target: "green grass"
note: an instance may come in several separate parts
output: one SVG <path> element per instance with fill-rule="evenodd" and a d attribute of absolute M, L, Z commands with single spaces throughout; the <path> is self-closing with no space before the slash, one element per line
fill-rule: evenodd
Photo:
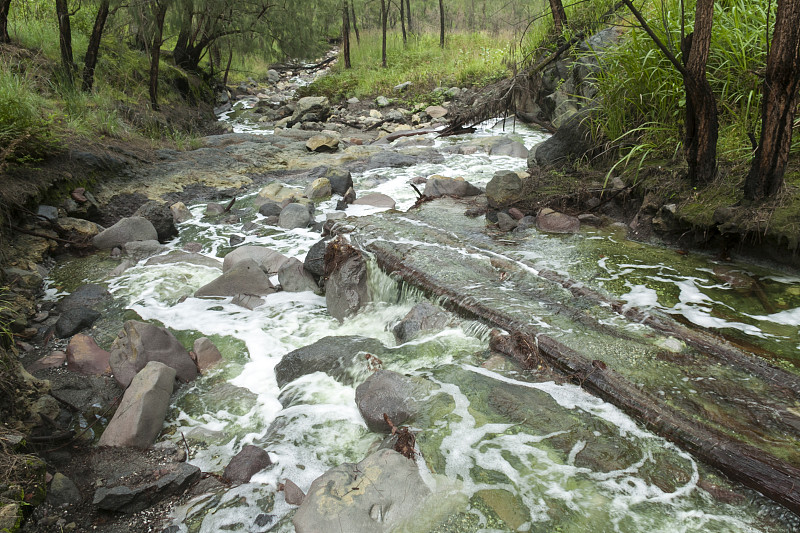
<path fill-rule="evenodd" d="M 438 35 L 420 35 L 410 36 L 405 47 L 399 35 L 390 35 L 387 39 L 387 68 L 381 67 L 381 36 L 379 32 L 362 32 L 360 45 L 352 36 L 351 53 L 352 69 L 345 69 L 341 59 L 331 73 L 308 87 L 305 92 L 309 94 L 323 94 L 334 100 L 381 95 L 395 96 L 394 87 L 407 81 L 413 84 L 402 97 L 411 99 L 428 93 L 437 87 L 465 87 L 483 85 L 507 76 L 509 72 L 506 62 L 510 49 L 511 37 L 499 38 L 482 33 L 452 34 L 447 37 L 445 49 L 440 49 Z"/>

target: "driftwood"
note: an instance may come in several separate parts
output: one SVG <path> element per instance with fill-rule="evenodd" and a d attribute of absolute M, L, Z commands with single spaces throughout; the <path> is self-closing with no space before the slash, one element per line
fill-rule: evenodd
<path fill-rule="evenodd" d="M 381 268 L 414 286 L 438 297 L 443 306 L 457 313 L 509 331 L 513 334 L 505 343 L 495 342 L 495 347 L 502 349 L 528 368 L 536 369 L 543 362 L 576 381 L 583 387 L 620 408 L 655 432 L 693 454 L 701 460 L 719 469 L 728 476 L 767 496 L 800 516 L 800 469 L 762 450 L 738 440 L 715 429 L 704 426 L 649 394 L 607 366 L 604 362 L 586 357 L 553 338 L 539 333 L 529 325 L 519 323 L 509 315 L 468 298 L 456 290 L 443 287 L 428 275 L 405 264 L 401 258 L 372 243 L 368 248 L 375 256 Z M 707 345 L 701 334 L 687 336 L 687 332 L 674 329 L 676 333 L 699 346 Z M 651 318 L 653 327 L 678 328 Z"/>
<path fill-rule="evenodd" d="M 271 66 L 271 69 L 278 71 L 289 71 L 304 70 L 311 71 L 321 69 L 335 61 L 337 57 L 333 56 L 318 63 L 310 65 L 296 64 L 275 64 Z"/>

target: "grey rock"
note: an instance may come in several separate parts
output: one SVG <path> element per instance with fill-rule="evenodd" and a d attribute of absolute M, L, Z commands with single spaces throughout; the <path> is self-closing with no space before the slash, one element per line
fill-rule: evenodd
<path fill-rule="evenodd" d="M 218 269 L 222 270 L 222 262 L 217 259 L 200 254 L 179 250 L 175 250 L 167 254 L 150 258 L 145 264 L 145 266 L 163 265 L 167 264 L 184 263 Z"/>
<path fill-rule="evenodd" d="M 337 150 L 340 142 L 338 136 L 323 133 L 323 134 L 316 135 L 307 140 L 306 147 L 310 152 L 333 152 Z"/>
<path fill-rule="evenodd" d="M 325 121 L 330 115 L 330 103 L 326 97 L 304 97 L 299 100 L 295 110 L 290 120 L 290 124 L 309 121 Z"/>
<path fill-rule="evenodd" d="M 380 355 L 386 351 L 385 347 L 376 339 L 356 336 L 340 336 L 336 337 L 325 337 L 314 343 L 287 353 L 275 367 L 275 374 L 279 388 L 302 376 L 318 371 L 323 372 L 340 381 L 351 382 L 352 378 L 347 374 L 347 370 L 355 364 L 363 364 L 365 353 Z"/>
<path fill-rule="evenodd" d="M 162 428 L 170 402 L 170 398 L 173 391 L 176 374 L 175 370 L 158 361 L 150 361 L 133 379 L 124 394 L 117 411 L 100 438 L 99 445 L 104 446 L 113 446 L 146 448 L 152 445 Z"/>
<path fill-rule="evenodd" d="M 518 222 L 511 216 L 504 212 L 499 212 L 497 215 L 498 219 L 497 223 L 498 227 L 501 231 L 511 231 L 518 226 Z"/>
<path fill-rule="evenodd" d="M 423 331 L 435 331 L 440 330 L 448 326 L 451 321 L 451 316 L 447 313 L 427 302 L 420 302 L 413 307 L 405 316 L 403 319 L 392 328 L 392 332 L 397 343 L 402 344 L 414 339 Z"/>
<path fill-rule="evenodd" d="M 356 404 L 370 431 L 377 432 L 389 432 L 390 428 L 383 417 L 385 413 L 396 426 L 400 426 L 416 414 L 416 403 L 413 397 L 416 386 L 410 379 L 396 372 L 385 370 L 380 370 L 374 373 L 356 388 L 355 397 Z"/>
<path fill-rule="evenodd" d="M 366 166 L 367 170 L 379 168 L 401 168 L 415 165 L 421 162 L 419 157 L 390 151 L 385 151 L 376 154 L 370 157 Z"/>
<path fill-rule="evenodd" d="M 302 504 L 296 511 L 293 522 L 297 533 L 317 532 L 334 517 L 339 528 L 350 533 L 378 533 L 390 530 L 412 517 L 428 498 L 431 492 L 422 480 L 415 463 L 392 450 L 380 450 L 357 464 L 345 463 L 328 471 L 313 482 Z M 348 494 L 348 498 L 341 498 L 342 494 Z"/>
<path fill-rule="evenodd" d="M 273 69 L 269 69 L 267 72 L 267 78 L 268 82 L 272 84 L 276 84 L 280 79 L 280 75 L 277 71 Z"/>
<path fill-rule="evenodd" d="M 272 464 L 271 460 L 267 452 L 262 449 L 252 445 L 245 445 L 240 452 L 235 455 L 225 469 L 223 473 L 223 479 L 231 483 L 240 484 L 249 482 L 253 475 Z"/>
<path fill-rule="evenodd" d="M 250 260 L 255 261 L 264 272 L 270 275 L 277 274 L 282 264 L 289 259 L 280 253 L 263 246 L 249 245 L 239 247 L 225 255 L 223 263 L 223 272 L 228 271 L 238 264 L 243 261 Z"/>
<path fill-rule="evenodd" d="M 135 216 L 122 219 L 112 226 L 94 237 L 93 242 L 94 246 L 99 249 L 111 249 L 131 241 L 158 240 L 158 234 L 152 223 L 148 220 L 142 217 Z"/>
<path fill-rule="evenodd" d="M 369 293 L 367 281 L 367 271 L 366 262 L 359 252 L 347 258 L 342 262 L 329 274 L 326 284 L 326 305 L 329 313 L 341 323 L 345 318 L 356 313 L 369 302 Z"/>
<path fill-rule="evenodd" d="M 204 216 L 217 216 L 223 214 L 225 211 L 225 206 L 218 203 L 212 202 L 207 204 L 206 208 L 204 212 Z"/>
<path fill-rule="evenodd" d="M 384 96 L 378 96 L 376 99 L 376 105 L 379 107 L 385 107 L 389 105 L 390 103 L 388 99 Z"/>
<path fill-rule="evenodd" d="M 518 158 L 527 159 L 529 155 L 529 151 L 521 142 L 509 140 L 508 141 L 492 146 L 489 151 L 490 155 L 515 157 Z"/>
<path fill-rule="evenodd" d="M 286 503 L 293 505 L 301 505 L 304 499 L 305 499 L 305 495 L 301 489 L 292 481 L 287 479 L 284 483 L 284 495 Z"/>
<path fill-rule="evenodd" d="M 593 149 L 589 119 L 595 108 L 587 107 L 573 115 L 561 125 L 553 136 L 535 146 L 530 152 L 528 159 L 528 167 L 538 166 L 565 165 L 578 160 Z"/>
<path fill-rule="evenodd" d="M 324 259 L 325 251 L 327 246 L 328 240 L 323 239 L 312 245 L 304 260 L 304 268 L 316 277 L 322 277 L 324 274 Z"/>
<path fill-rule="evenodd" d="M 304 228 L 310 225 L 312 218 L 308 209 L 305 205 L 298 203 L 291 203 L 282 209 L 280 216 L 278 225 L 283 228 L 289 229 L 300 228 Z"/>
<path fill-rule="evenodd" d="M 360 101 L 359 99 L 355 97 L 352 97 L 348 99 L 347 102 L 349 105 L 355 105 L 360 103 Z"/>
<path fill-rule="evenodd" d="M 259 207 L 258 211 L 262 216 L 269 217 L 273 216 L 278 217 L 282 209 L 280 205 L 274 201 L 268 200 Z"/>
<path fill-rule="evenodd" d="M 59 507 L 63 505 L 70 505 L 79 504 L 82 499 L 79 489 L 71 479 L 59 472 L 54 474 L 47 495 L 47 501 L 54 507 Z"/>
<path fill-rule="evenodd" d="M 175 337 L 166 329 L 147 323 L 135 321 L 126 321 L 122 330 L 114 341 L 110 351 L 110 365 L 115 378 L 122 387 L 128 387 L 135 375 L 151 361 L 157 361 L 163 363 L 176 371 L 178 379 L 184 382 L 192 381 L 197 375 L 197 367 L 187 351 Z"/>
<path fill-rule="evenodd" d="M 381 193 L 374 192 L 361 197 L 352 202 L 352 205 L 365 205 L 384 208 L 393 209 L 396 207 L 396 202 L 390 197 Z"/>
<path fill-rule="evenodd" d="M 448 110 L 441 106 L 429 106 L 425 109 L 425 113 L 430 117 L 434 119 L 438 118 L 442 118 L 448 114 Z"/>
<path fill-rule="evenodd" d="M 159 254 L 164 250 L 164 246 L 160 244 L 158 240 L 149 240 L 145 241 L 134 241 L 123 244 L 122 248 L 124 252 L 134 260 L 137 261 Z"/>
<path fill-rule="evenodd" d="M 174 216 L 169 206 L 155 201 L 149 201 L 138 208 L 134 215 L 145 218 L 151 222 L 156 230 L 158 236 L 157 240 L 163 243 L 170 240 L 178 235 L 178 231 L 175 225 Z"/>
<path fill-rule="evenodd" d="M 198 289 L 195 293 L 195 297 L 223 297 L 244 294 L 258 296 L 265 296 L 276 292 L 268 276 L 257 262 L 251 259 L 243 259 L 227 270 L 223 266 L 223 274 L 219 277 Z"/>
<path fill-rule="evenodd" d="M 70 337 L 83 329 L 91 326 L 102 315 L 97 311 L 88 307 L 74 306 L 62 312 L 55 325 L 55 333 L 60 338 Z"/>
<path fill-rule="evenodd" d="M 519 199 L 523 187 L 523 183 L 519 176 L 514 172 L 508 171 L 498 171 L 492 178 L 487 185 L 486 190 L 487 199 L 490 206 L 498 208 L 506 207 L 515 201 Z"/>
<path fill-rule="evenodd" d="M 37 209 L 37 215 L 45 219 L 50 222 L 56 222 L 59 216 L 58 213 L 58 208 L 53 206 L 43 205 L 39 205 Z"/>
<path fill-rule="evenodd" d="M 309 174 L 309 178 L 313 180 L 320 178 L 327 178 L 330 184 L 333 193 L 344 196 L 348 189 L 354 186 L 351 173 L 347 170 L 339 167 L 333 167 L 321 166 L 313 169 Z"/>
<path fill-rule="evenodd" d="M 316 293 L 320 293 L 320 289 L 312 274 L 305 269 L 303 263 L 295 258 L 291 258 L 282 265 L 278 272 L 278 277 L 281 288 L 285 291 L 290 292 L 297 292 L 310 291 Z"/>
<path fill-rule="evenodd" d="M 461 197 L 481 195 L 483 191 L 466 181 L 462 179 L 443 177 L 433 177 L 428 179 L 423 193 L 425 196 L 432 197 L 448 196 Z"/>
<path fill-rule="evenodd" d="M 409 81 L 407 81 L 397 85 L 394 87 L 394 91 L 399 92 L 403 92 L 413 84 Z"/>
<path fill-rule="evenodd" d="M 184 462 L 169 465 L 165 468 L 160 469 L 161 476 L 155 481 L 148 483 L 128 486 L 122 485 L 108 487 L 104 486 L 96 489 L 93 502 L 98 508 L 105 510 L 132 514 L 140 511 L 170 496 L 181 494 L 199 478 L 201 473 L 199 468 Z M 156 476 L 154 471 L 153 476 L 145 476 L 151 478 Z"/>
<path fill-rule="evenodd" d="M 245 294 L 238 294 L 233 297 L 231 303 L 239 306 L 249 310 L 252 310 L 264 304 L 265 300 L 259 297 L 253 295 Z"/>

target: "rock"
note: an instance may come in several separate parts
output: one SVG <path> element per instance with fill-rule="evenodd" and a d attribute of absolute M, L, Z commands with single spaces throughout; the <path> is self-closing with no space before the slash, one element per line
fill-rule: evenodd
<path fill-rule="evenodd" d="M 123 329 L 113 343 L 110 352 L 110 365 L 116 381 L 124 388 L 128 386 L 135 375 L 151 361 L 160 362 L 175 370 L 180 381 L 187 382 L 193 380 L 197 375 L 197 367 L 187 351 L 171 333 L 165 329 L 151 324 L 132 320 L 125 322 Z"/>
<path fill-rule="evenodd" d="M 223 267 L 223 274 L 219 277 L 198 289 L 194 294 L 195 297 L 223 297 L 244 294 L 258 296 L 265 296 L 276 292 L 268 276 L 257 262 L 251 259 L 243 259 L 227 270 Z"/>
<path fill-rule="evenodd" d="M 340 530 L 350 533 L 374 533 L 388 531 L 403 522 L 410 519 L 429 497 L 430 491 L 421 478 L 416 464 L 393 450 L 380 450 L 357 464 L 345 463 L 328 471 L 313 482 L 302 504 L 296 511 L 293 522 L 297 533 L 317 532 L 334 517 Z"/>
<path fill-rule="evenodd" d="M 329 313 L 341 323 L 345 318 L 355 313 L 369 301 L 369 297 L 366 262 L 361 253 L 351 246 L 342 238 L 337 238 L 329 243 L 325 255 L 325 272 L 328 276 L 326 284 L 326 305 Z"/>
<path fill-rule="evenodd" d="M 187 207 L 183 202 L 176 202 L 170 206 L 170 211 L 172 215 L 174 223 L 178 224 L 179 223 L 186 222 L 192 218 L 192 214 Z"/>
<path fill-rule="evenodd" d="M 98 284 L 86 284 L 79 287 L 74 291 L 60 300 L 56 307 L 60 312 L 64 312 L 72 308 L 79 307 L 83 307 L 94 308 L 107 302 L 110 298 L 110 293 L 106 288 Z"/>
<path fill-rule="evenodd" d="M 47 500 L 52 506 L 57 508 L 63 505 L 72 505 L 81 503 L 82 498 L 79 489 L 73 481 L 66 476 L 59 472 L 55 472 L 47 494 Z"/>
<path fill-rule="evenodd" d="M 55 333 L 60 338 L 70 337 L 83 329 L 91 326 L 101 315 L 99 312 L 89 308 L 80 306 L 76 306 L 62 312 L 55 325 Z"/>
<path fill-rule="evenodd" d="M 497 208 L 501 208 L 506 207 L 510 204 L 519 199 L 523 187 L 523 183 L 519 176 L 514 172 L 508 171 L 500 171 L 495 173 L 487 185 L 486 190 L 487 199 L 490 206 Z"/>
<path fill-rule="evenodd" d="M 370 193 L 353 201 L 351 205 L 365 205 L 383 208 L 392 209 L 396 208 L 396 202 L 390 197 L 384 194 L 375 192 L 376 193 Z"/>
<path fill-rule="evenodd" d="M 428 106 L 425 110 L 426 114 L 433 119 L 444 117 L 448 114 L 448 110 L 441 106 Z"/>
<path fill-rule="evenodd" d="M 223 214 L 225 211 L 225 206 L 218 203 L 212 202 L 207 204 L 206 208 L 204 212 L 204 216 L 217 216 Z"/>
<path fill-rule="evenodd" d="M 308 227 L 311 222 L 312 218 L 307 207 L 304 205 L 297 203 L 291 203 L 283 208 L 279 217 L 279 226 L 286 229 L 303 228 Z"/>
<path fill-rule="evenodd" d="M 156 240 L 148 240 L 144 241 L 134 241 L 126 243 L 122 246 L 123 251 L 134 260 L 137 261 L 159 254 L 166 248 Z"/>
<path fill-rule="evenodd" d="M 315 180 L 306 187 L 305 192 L 305 196 L 312 200 L 318 200 L 330 197 L 332 194 L 332 189 L 330 181 L 326 178 L 322 177 Z"/>
<path fill-rule="evenodd" d="M 309 178 L 313 180 L 320 178 L 327 178 L 330 184 L 333 193 L 344 196 L 349 188 L 353 187 L 353 182 L 351 172 L 345 169 L 336 167 L 319 166 L 313 169 L 309 174 Z"/>
<path fill-rule="evenodd" d="M 164 255 L 150 258 L 145 264 L 145 266 L 163 265 L 167 264 L 184 263 L 218 269 L 222 270 L 222 262 L 217 259 L 200 254 L 179 250 L 175 250 Z"/>
<path fill-rule="evenodd" d="M 580 223 L 598 227 L 603 225 L 603 220 L 595 214 L 589 213 L 583 213 L 577 217 Z"/>
<path fill-rule="evenodd" d="M 167 497 L 173 495 L 181 494 L 199 478 L 201 473 L 199 467 L 183 462 L 168 465 L 142 477 L 146 479 L 158 479 L 149 483 L 113 486 L 109 487 L 103 486 L 96 490 L 92 503 L 103 510 L 127 513 L 135 513 L 147 508 Z"/>
<path fill-rule="evenodd" d="M 541 231 L 552 233 L 577 233 L 580 229 L 580 221 L 575 217 L 567 215 L 548 209 L 543 209 L 538 215 L 536 221 L 537 228 Z"/>
<path fill-rule="evenodd" d="M 73 238 L 80 239 L 87 239 L 92 238 L 100 233 L 103 229 L 95 223 L 87 220 L 69 217 L 62 217 L 57 220 L 58 225 L 72 234 Z"/>
<path fill-rule="evenodd" d="M 270 84 L 274 84 L 278 83 L 279 80 L 280 82 L 280 75 L 277 71 L 273 69 L 269 69 L 267 72 L 267 79 Z"/>
<path fill-rule="evenodd" d="M 355 97 L 352 97 L 348 99 L 347 102 L 349 105 L 355 105 L 360 103 L 360 101 L 359 99 Z"/>
<path fill-rule="evenodd" d="M 316 152 L 333 152 L 338 149 L 339 141 L 338 136 L 327 134 L 320 134 L 312 137 L 306 142 L 306 146 L 309 151 Z"/>
<path fill-rule="evenodd" d="M 259 207 L 258 211 L 262 216 L 269 217 L 273 216 L 278 217 L 282 209 L 280 205 L 274 201 L 268 200 Z"/>
<path fill-rule="evenodd" d="M 67 367 L 70 371 L 85 375 L 101 375 L 110 373 L 110 353 L 99 347 L 93 338 L 87 335 L 77 334 L 72 337 L 66 351 L 66 355 Z"/>
<path fill-rule="evenodd" d="M 289 258 L 280 253 L 263 246 L 251 245 L 245 245 L 237 248 L 226 255 L 223 262 L 223 272 L 228 271 L 241 262 L 249 259 L 255 261 L 264 272 L 270 275 L 277 274 L 280 268 Z"/>
<path fill-rule="evenodd" d="M 278 277 L 281 288 L 285 291 L 290 292 L 297 292 L 310 291 L 316 293 L 320 293 L 320 289 L 312 274 L 305 269 L 303 263 L 295 258 L 291 258 L 282 265 L 278 272 Z"/>
<path fill-rule="evenodd" d="M 434 176 L 428 179 L 423 194 L 429 197 L 451 196 L 460 197 L 481 195 L 483 191 L 461 178 L 451 178 L 439 176 Z"/>
<path fill-rule="evenodd" d="M 275 367 L 275 374 L 279 388 L 302 376 L 318 371 L 323 372 L 338 380 L 345 381 L 351 380 L 346 370 L 354 364 L 363 363 L 365 353 L 380 355 L 387 351 L 377 339 L 354 336 L 336 336 L 334 337 L 325 337 L 312 344 L 293 351 L 285 355 Z"/>
<path fill-rule="evenodd" d="M 525 215 L 520 209 L 513 207 L 508 210 L 508 214 L 514 219 L 518 221 L 524 219 Z"/>
<path fill-rule="evenodd" d="M 286 503 L 293 505 L 301 505 L 304 499 L 305 499 L 305 495 L 301 489 L 292 481 L 287 479 L 284 483 L 284 490 L 283 490 Z"/>
<path fill-rule="evenodd" d="M 529 167 L 539 166 L 564 165 L 579 159 L 588 153 L 593 147 L 588 119 L 594 111 L 594 107 L 587 107 L 574 114 L 561 125 L 553 136 L 535 146 L 529 153 L 528 162 Z"/>
<path fill-rule="evenodd" d="M 355 397 L 356 404 L 370 431 L 377 432 L 389 432 L 390 428 L 383 418 L 385 412 L 395 425 L 399 426 L 403 424 L 416 413 L 413 396 L 415 388 L 414 383 L 408 378 L 395 372 L 387 370 L 378 370 L 356 388 Z"/>
<path fill-rule="evenodd" d="M 206 370 L 212 367 L 222 360 L 222 356 L 218 348 L 214 345 L 212 341 L 206 337 L 200 337 L 194 341 L 193 350 L 196 356 L 196 363 L 199 370 L 202 374 Z"/>
<path fill-rule="evenodd" d="M 347 190 L 343 196 L 343 200 L 345 204 L 345 205 L 352 204 L 356 199 L 356 194 L 354 189 L 351 185 Z"/>
<path fill-rule="evenodd" d="M 492 146 L 489 151 L 489 155 L 502 156 L 506 156 L 518 158 L 527 159 L 529 155 L 529 150 L 520 142 L 508 139 L 508 141 Z"/>
<path fill-rule="evenodd" d="M 528 215 L 519 220 L 515 231 L 521 231 L 529 229 L 535 227 L 536 223 L 536 217 Z"/>
<path fill-rule="evenodd" d="M 29 373 L 34 373 L 40 370 L 54 368 L 58 368 L 64 365 L 66 361 L 66 354 L 62 351 L 53 351 L 52 353 L 35 361 L 29 365 L 26 369 Z"/>
<path fill-rule="evenodd" d="M 317 277 L 322 277 L 324 274 L 324 257 L 328 241 L 324 239 L 313 244 L 306 256 L 303 264 L 305 269 L 313 275 Z"/>
<path fill-rule="evenodd" d="M 376 99 L 376 105 L 379 107 L 385 107 L 389 105 L 390 103 L 388 99 L 384 96 L 378 96 Z"/>
<path fill-rule="evenodd" d="M 58 219 L 58 208 L 53 206 L 43 205 L 39 205 L 36 214 L 41 217 L 50 222 L 56 222 Z"/>
<path fill-rule="evenodd" d="M 232 234 L 229 238 L 229 246 L 234 247 L 244 242 L 245 238 L 244 236 L 236 234 Z"/>
<path fill-rule="evenodd" d="M 223 479 L 230 483 L 239 484 L 248 483 L 253 475 L 272 464 L 271 460 L 267 452 L 262 449 L 252 445 L 245 445 L 231 460 L 224 470 Z"/>
<path fill-rule="evenodd" d="M 401 321 L 392 328 L 392 332 L 397 343 L 402 344 L 414 339 L 423 331 L 436 331 L 447 327 L 451 320 L 451 316 L 447 313 L 427 302 L 420 302 L 413 307 L 405 316 Z"/>
<path fill-rule="evenodd" d="M 231 303 L 239 306 L 249 310 L 252 310 L 264 304 L 265 300 L 256 296 L 247 294 L 238 294 L 233 297 Z"/>
<path fill-rule="evenodd" d="M 373 121 L 372 121 L 371 125 L 377 125 L 382 117 L 383 119 L 383 114 L 379 111 L 375 109 L 371 109 L 369 112 L 369 117 L 377 120 Z"/>
<path fill-rule="evenodd" d="M 173 391 L 176 371 L 159 361 L 151 360 L 133 379 L 124 394 L 117 411 L 100 438 L 99 445 L 146 448 L 152 445 L 162 428 L 170 403 L 170 398 Z"/>
<path fill-rule="evenodd" d="M 330 116 L 330 103 L 326 97 L 303 97 L 297 103 L 296 108 L 289 122 L 292 125 L 301 122 L 306 122 L 311 120 L 323 122 Z"/>
<path fill-rule="evenodd" d="M 508 214 L 504 212 L 499 212 L 497 215 L 498 219 L 497 223 L 499 230 L 507 232 L 512 230 L 518 226 L 518 222 Z"/>
<path fill-rule="evenodd" d="M 109 228 L 96 235 L 93 239 L 93 245 L 99 249 L 111 249 L 132 241 L 157 240 L 159 235 L 152 223 L 148 220 L 142 217 L 135 216 L 122 219 Z"/>
<path fill-rule="evenodd" d="M 413 156 L 390 151 L 383 151 L 385 152 L 380 152 L 370 157 L 366 166 L 367 170 L 379 168 L 401 168 L 415 165 L 420 162 L 420 158 Z"/>
<path fill-rule="evenodd" d="M 156 230 L 158 236 L 157 238 L 159 242 L 165 243 L 178 235 L 178 231 L 175 225 L 174 217 L 170 208 L 164 204 L 154 201 L 149 201 L 139 207 L 133 215 L 142 217 L 150 221 Z"/>
<path fill-rule="evenodd" d="M 413 84 L 409 81 L 407 81 L 402 83 L 395 86 L 394 87 L 394 91 L 399 92 L 403 92 Z"/>
<path fill-rule="evenodd" d="M 13 503 L 0 503 L 0 531 L 12 533 L 18 532 L 23 522 L 23 516 L 21 504 L 15 502 Z"/>

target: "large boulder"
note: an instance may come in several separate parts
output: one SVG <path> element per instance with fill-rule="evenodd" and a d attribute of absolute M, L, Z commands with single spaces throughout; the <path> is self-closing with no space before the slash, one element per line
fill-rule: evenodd
<path fill-rule="evenodd" d="M 165 243 L 178 235 L 173 213 L 168 205 L 154 201 L 148 201 L 137 209 L 133 216 L 142 217 L 150 221 L 156 230 L 158 237 L 158 241 Z"/>
<path fill-rule="evenodd" d="M 100 438 L 99 445 L 104 446 L 116 446 L 146 448 L 152 445 L 162 428 L 170 402 L 170 398 L 173 391 L 176 374 L 175 370 L 158 361 L 150 361 L 133 379 L 124 394 L 117 411 Z"/>
<path fill-rule="evenodd" d="M 323 239 L 312 245 L 304 260 L 304 268 L 316 277 L 322 277 L 324 274 L 325 264 L 324 257 L 328 242 L 328 240 Z"/>
<path fill-rule="evenodd" d="M 369 429 L 375 432 L 387 432 L 391 429 L 386 422 L 383 416 L 385 413 L 396 426 L 403 424 L 416 413 L 414 394 L 416 386 L 410 379 L 396 372 L 385 370 L 378 370 L 356 388 L 355 398 L 356 404 Z"/>
<path fill-rule="evenodd" d="M 331 520 L 335 518 L 336 528 L 349 533 L 377 533 L 391 530 L 412 517 L 430 496 L 430 490 L 421 478 L 416 463 L 393 450 L 384 449 L 372 454 L 357 464 L 345 463 L 328 471 L 314 481 L 292 520 L 297 533 L 319 532 L 330 528 Z"/>
<path fill-rule="evenodd" d="M 67 366 L 70 371 L 86 375 L 100 375 L 108 373 L 110 370 L 109 362 L 110 358 L 110 353 L 99 347 L 93 338 L 87 335 L 77 334 L 72 337 L 66 350 L 66 356 Z"/>
<path fill-rule="evenodd" d="M 587 107 L 574 114 L 559 127 L 555 134 L 533 148 L 528 157 L 528 164 L 529 168 L 536 166 L 560 166 L 579 160 L 594 148 L 589 121 L 595 107 Z"/>
<path fill-rule="evenodd" d="M 396 207 L 396 203 L 390 196 L 380 193 L 375 192 L 364 195 L 352 202 L 352 205 L 364 205 L 382 208 L 393 209 Z"/>
<path fill-rule="evenodd" d="M 313 169 L 309 173 L 309 178 L 313 180 L 320 178 L 327 178 L 330 183 L 331 187 L 333 193 L 344 196 L 348 189 L 353 186 L 352 174 L 348 170 L 338 167 L 333 167 L 321 166 Z"/>
<path fill-rule="evenodd" d="M 433 176 L 427 180 L 423 194 L 429 197 L 452 196 L 457 197 L 476 196 L 482 194 L 482 190 L 466 181 L 462 178 L 452 178 L 440 176 Z"/>
<path fill-rule="evenodd" d="M 243 259 L 227 270 L 224 270 L 222 275 L 197 290 L 193 296 L 198 297 L 217 297 L 236 296 L 240 294 L 263 296 L 276 292 L 268 276 L 257 262 L 251 259 Z"/>
<path fill-rule="evenodd" d="M 240 452 L 235 455 L 226 467 L 223 473 L 223 479 L 229 483 L 240 484 L 249 482 L 253 475 L 272 464 L 271 460 L 267 452 L 262 449 L 252 445 L 245 445 Z"/>
<path fill-rule="evenodd" d="M 315 293 L 319 293 L 320 289 L 312 274 L 305 269 L 303 263 L 295 258 L 291 258 L 282 265 L 278 272 L 278 277 L 281 288 L 285 291 L 290 292 L 299 292 L 310 291 Z"/>
<path fill-rule="evenodd" d="M 340 336 L 336 337 L 325 337 L 314 343 L 287 353 L 275 367 L 275 373 L 277 382 L 280 387 L 302 376 L 315 372 L 323 372 L 338 380 L 351 381 L 346 370 L 358 362 L 363 362 L 366 353 L 377 355 L 383 354 L 387 350 L 377 339 L 355 336 Z"/>
<path fill-rule="evenodd" d="M 101 315 L 98 311 L 86 307 L 76 306 L 63 311 L 55 325 L 55 332 L 57 337 L 62 338 L 70 337 L 83 329 L 91 326 Z"/>
<path fill-rule="evenodd" d="M 523 187 L 523 182 L 517 173 L 510 171 L 500 171 L 495 173 L 487 185 L 486 190 L 487 199 L 490 206 L 497 208 L 501 208 L 506 207 L 520 198 Z"/>
<path fill-rule="evenodd" d="M 362 254 L 350 245 L 342 238 L 337 238 L 329 243 L 325 255 L 325 272 L 328 277 L 325 285 L 326 295 L 326 305 L 329 313 L 341 323 L 345 318 L 356 313 L 369 302 L 368 275 L 366 262 Z"/>
<path fill-rule="evenodd" d="M 127 387 L 137 373 L 152 361 L 160 362 L 174 369 L 179 380 L 186 382 L 193 380 L 197 375 L 197 368 L 189 353 L 177 339 L 166 329 L 147 323 L 135 321 L 126 321 L 122 330 L 114 341 L 110 351 L 110 365 L 115 378 L 122 387 Z"/>
<path fill-rule="evenodd" d="M 516 158 L 527 159 L 529 155 L 529 150 L 521 142 L 506 138 L 504 138 L 503 141 L 491 146 L 489 150 L 489 155 L 514 157 Z"/>
<path fill-rule="evenodd" d="M 310 121 L 317 122 L 325 122 L 330 115 L 330 105 L 329 100 L 325 97 L 304 97 L 297 101 L 295 110 L 289 122 L 292 125 L 299 122 L 306 122 Z"/>
<path fill-rule="evenodd" d="M 551 233 L 577 233 L 580 229 L 580 221 L 575 217 L 560 213 L 546 207 L 540 211 L 536 218 L 536 227 L 541 231 Z"/>
<path fill-rule="evenodd" d="M 312 200 L 318 200 L 330 197 L 332 194 L 332 189 L 330 181 L 326 178 L 322 177 L 316 179 L 307 186 L 304 193 L 306 197 Z"/>
<path fill-rule="evenodd" d="M 280 268 L 289 258 L 280 253 L 263 246 L 249 245 L 245 246 L 241 246 L 230 252 L 224 257 L 223 264 L 223 272 L 226 272 L 238 264 L 249 259 L 255 261 L 265 273 L 272 275 L 277 274 Z"/>
<path fill-rule="evenodd" d="M 300 228 L 304 228 L 310 225 L 312 218 L 307 206 L 299 203 L 290 203 L 283 208 L 279 217 L 278 225 L 283 228 L 289 229 Z"/>
<path fill-rule="evenodd" d="M 140 216 L 134 216 L 119 220 L 117 223 L 100 233 L 93 238 L 93 245 L 99 249 L 110 249 L 121 246 L 128 242 L 135 241 L 154 240 L 158 240 L 158 234 L 156 229 L 150 221 Z"/>
<path fill-rule="evenodd" d="M 448 326 L 452 317 L 447 313 L 439 309 L 428 302 L 420 302 L 413 307 L 400 322 L 395 325 L 392 329 L 393 334 L 397 343 L 401 344 L 414 339 L 423 331 L 435 331 L 440 330 Z"/>

